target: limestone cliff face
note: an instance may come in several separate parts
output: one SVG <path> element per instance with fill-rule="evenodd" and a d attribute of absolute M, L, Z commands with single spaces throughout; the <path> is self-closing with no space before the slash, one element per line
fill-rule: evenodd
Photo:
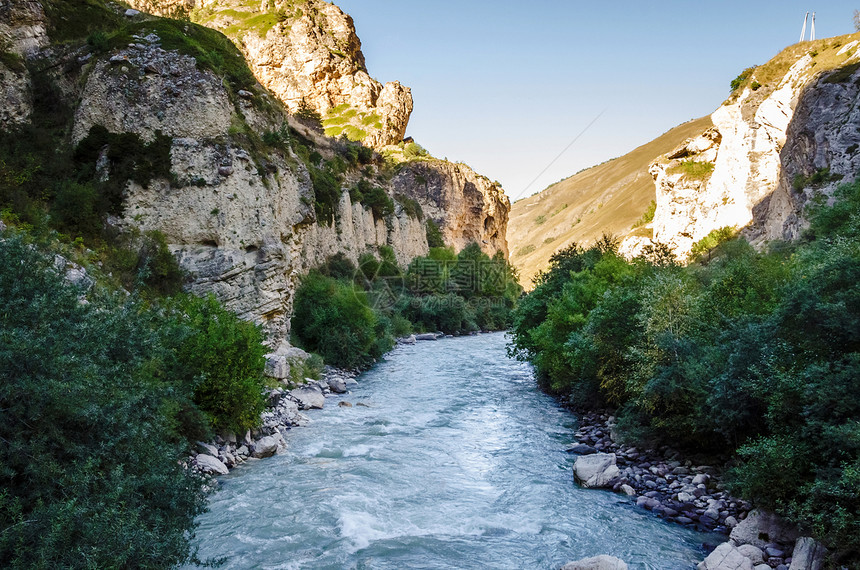
<path fill-rule="evenodd" d="M 857 75 L 860 39 L 853 35 L 792 46 L 767 64 L 755 69 L 735 95 L 712 115 L 713 127 L 655 161 L 649 168 L 657 187 L 657 207 L 654 218 L 654 241 L 669 244 L 682 259 L 688 255 L 693 244 L 713 230 L 728 226 L 741 230 L 755 244 L 774 239 L 793 239 L 803 227 L 803 207 L 812 194 L 830 192 L 837 181 L 852 180 L 856 174 L 860 159 L 856 152 L 860 141 L 856 127 L 860 91 L 853 82 Z"/>
<path fill-rule="evenodd" d="M 490 256 L 501 250 L 507 258 L 508 252 L 506 233 L 510 203 L 500 186 L 463 164 L 455 164 L 438 160 L 429 160 L 410 163 L 404 166 L 391 182 L 395 192 L 409 196 L 427 205 L 423 212 L 439 224 L 446 242 L 460 249 L 471 242 L 477 242 Z"/>
<path fill-rule="evenodd" d="M 195 21 L 223 32 L 230 37 L 243 52 L 258 81 L 278 97 L 292 113 L 307 107 L 321 114 L 329 136 L 345 135 L 352 140 L 359 140 L 367 146 L 378 147 L 399 142 L 403 139 L 413 106 L 411 91 L 397 82 L 382 84 L 368 74 L 353 20 L 335 5 L 319 0 L 290 1 L 282 0 L 265 0 L 252 6 L 237 0 L 215 2 L 198 0 L 133 0 L 129 3 L 144 12 L 170 16 L 184 11 Z"/>
<path fill-rule="evenodd" d="M 65 104 L 73 108 L 67 145 L 77 146 L 97 125 L 112 133 L 134 133 L 143 141 L 169 145 L 169 175 L 160 174 L 145 185 L 127 182 L 122 218 L 109 220 L 120 229 L 159 230 L 190 277 L 189 289 L 197 294 L 214 293 L 225 305 L 245 319 L 263 324 L 273 347 L 287 340 L 294 293 L 300 277 L 338 252 L 355 261 L 364 253 L 378 253 L 380 246 L 391 246 L 401 266 L 428 252 L 425 219 L 395 200 L 395 211 L 382 219 L 360 203 L 352 203 L 348 190 L 361 178 L 381 187 L 394 199 L 398 193 L 417 200 L 426 216 L 436 219 L 448 243 L 458 249 L 475 240 L 489 253 L 507 250 L 504 236 L 509 204 L 501 189 L 464 166 L 426 159 L 401 164 L 393 180 L 386 182 L 385 165 L 379 154 L 364 166 L 345 170 L 331 220 L 318 220 L 311 169 L 323 169 L 326 161 L 345 156 L 345 143 L 322 135 L 300 123 L 261 85 L 240 89 L 199 61 L 172 48 L 158 35 L 166 28 L 147 24 L 149 16 L 131 16 L 135 31 L 123 45 L 101 53 L 91 49 L 82 40 L 56 48 L 34 31 L 33 18 L 15 16 L 18 27 L 3 28 L 4 38 L 21 38 L 15 46 L 37 45 L 35 51 L 25 52 L 32 69 L 50 68 L 56 70 L 47 80 L 61 84 Z M 0 100 L 0 118 L 4 126 L 29 120 L 29 95 L 33 89 L 26 65 L 11 71 L 3 64 L 0 75 L 14 74 L 15 80 L 1 84 L 7 96 Z M 95 167 L 102 180 L 112 177 L 106 145 Z M 18 14 L 41 13 L 26 0 L 13 0 Z M 276 131 L 283 133 L 285 122 L 291 129 L 276 142 L 266 143 Z M 300 140 L 305 150 L 304 159 L 294 152 Z M 19 61 L 5 56 L 0 62 Z M 225 51 L 220 57 L 236 57 Z"/>
<path fill-rule="evenodd" d="M 45 15 L 41 5 L 37 1 L 17 0 L 0 0 L 0 129 L 7 129 L 27 122 L 32 112 L 32 97 L 29 73 L 23 61 L 47 45 L 47 37 Z"/>

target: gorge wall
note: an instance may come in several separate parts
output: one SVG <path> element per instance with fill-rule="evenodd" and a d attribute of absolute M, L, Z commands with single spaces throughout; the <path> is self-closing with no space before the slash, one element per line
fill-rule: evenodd
<path fill-rule="evenodd" d="M 0 33 L 7 55 L 0 59 L 0 73 L 7 96 L 0 100 L 0 121 L 5 129 L 31 120 L 34 73 L 45 72 L 71 110 L 65 143 L 74 148 L 99 129 L 133 135 L 144 143 L 169 145 L 169 174 L 126 184 L 123 215 L 107 221 L 119 229 L 159 230 L 191 278 L 189 288 L 197 294 L 214 293 L 230 310 L 263 325 L 273 346 L 288 339 L 292 299 L 300 277 L 338 252 L 355 261 L 364 253 L 378 254 L 380 246 L 391 247 L 401 265 L 428 251 L 425 223 L 432 219 L 440 228 L 447 243 L 458 249 L 475 240 L 487 253 L 507 252 L 505 233 L 509 204 L 501 188 L 465 166 L 423 157 L 393 165 L 376 152 L 365 163 L 346 164 L 353 142 L 329 137 L 289 113 L 293 99 L 284 94 L 290 89 L 322 108 L 325 93 L 330 105 L 361 91 L 367 102 L 391 101 L 402 113 L 372 142 L 388 142 L 403 135 L 411 106 L 408 90 L 379 88 L 366 82 L 363 58 L 349 18 L 332 5 L 311 1 L 335 28 L 325 37 L 350 39 L 350 67 L 328 70 L 339 77 L 336 83 L 314 75 L 315 63 L 296 82 L 283 82 L 284 90 L 266 89 L 266 74 L 258 74 L 263 86 L 226 66 L 219 69 L 175 40 L 177 30 L 199 42 L 212 40 L 194 24 L 162 19 L 104 6 L 105 15 L 114 14 L 119 27 L 100 50 L 86 44 L 87 34 L 59 45 L 47 39 L 59 23 L 36 2 L 3 0 L 0 11 L 17 14 Z M 353 201 L 348 190 L 361 180 L 383 189 L 396 205 L 392 214 L 379 216 L 363 203 Z M 320 215 L 315 176 L 338 167 L 332 216 Z M 306 54 L 329 50 L 325 43 L 315 44 L 314 36 L 277 35 L 282 47 L 298 40 Z M 99 150 L 98 173 L 103 180 L 112 177 L 109 143 Z M 216 63 L 241 56 L 222 45 Z M 404 206 L 406 198 L 418 201 L 420 213 Z M 288 69 L 298 59 L 287 57 L 280 69 Z M 293 22 L 292 34 L 304 24 Z M 403 96 L 387 96 L 391 89 Z"/>
<path fill-rule="evenodd" d="M 651 163 L 650 170 L 656 185 L 656 208 L 653 224 L 653 241 L 668 244 L 682 259 L 688 256 L 694 244 L 716 229 L 732 227 L 758 246 L 775 239 L 795 239 L 804 227 L 804 207 L 814 195 L 830 195 L 837 184 L 853 180 L 860 168 L 860 132 L 858 128 L 860 93 L 860 34 L 792 45 L 766 64 L 747 70 L 731 98 L 710 116 L 714 125 Z"/>

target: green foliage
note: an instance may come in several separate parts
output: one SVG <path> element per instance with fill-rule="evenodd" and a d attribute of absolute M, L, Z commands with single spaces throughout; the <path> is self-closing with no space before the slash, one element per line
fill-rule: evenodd
<path fill-rule="evenodd" d="M 20 239 L 8 237 L 0 242 L 0 408 L 3 412 L 0 453 L 0 558 L 7 568 L 72 568 L 171 567 L 190 560 L 195 517 L 205 509 L 204 481 L 179 462 L 184 446 L 177 432 L 179 411 L 188 403 L 190 387 L 176 382 L 168 372 L 175 364 L 174 356 L 161 340 L 179 331 L 163 323 L 162 317 L 131 298 L 90 293 L 90 304 L 79 303 L 79 290 L 63 282 L 51 260 Z"/>
<path fill-rule="evenodd" d="M 366 293 L 350 282 L 339 281 L 312 271 L 303 280 L 295 296 L 292 324 L 293 335 L 300 346 L 321 355 L 329 364 L 344 368 L 353 368 L 365 366 L 382 356 L 393 344 L 393 340 L 380 325 L 380 320 L 371 308 Z M 382 333 L 382 342 L 377 342 L 377 333 Z"/>
<path fill-rule="evenodd" d="M 633 228 L 637 228 L 645 225 L 653 221 L 656 210 L 656 201 L 652 200 L 646 210 L 633 226 Z"/>
<path fill-rule="evenodd" d="M 420 203 L 416 200 L 401 194 L 396 194 L 394 198 L 400 204 L 407 216 L 420 220 L 424 220 L 424 214 Z"/>
<path fill-rule="evenodd" d="M 805 188 L 810 187 L 816 188 L 828 183 L 838 181 L 842 179 L 842 175 L 838 174 L 831 174 L 828 167 L 818 169 L 811 175 L 807 176 L 800 174 L 795 175 L 792 184 L 794 191 L 799 191 Z"/>
<path fill-rule="evenodd" d="M 733 92 L 737 91 L 752 75 L 755 70 L 756 70 L 756 66 L 753 66 L 746 69 L 739 74 L 736 78 L 731 81 L 730 86 L 730 90 Z"/>
<path fill-rule="evenodd" d="M 669 174 L 683 173 L 687 177 L 691 179 L 706 179 L 714 169 L 714 163 L 708 162 L 702 162 L 690 160 L 685 160 L 668 169 Z"/>
<path fill-rule="evenodd" d="M 408 143 L 404 146 L 404 157 L 408 160 L 429 157 L 429 153 L 420 145 L 416 143 L 412 142 Z"/>
<path fill-rule="evenodd" d="M 373 212 L 375 218 L 384 218 L 394 213 L 394 202 L 382 188 L 377 186 L 373 186 L 366 178 L 362 178 L 349 191 L 351 199 L 353 203 L 360 203 Z"/>
<path fill-rule="evenodd" d="M 174 349 L 182 366 L 180 377 L 195 385 L 193 401 L 210 419 L 213 429 L 242 433 L 248 429 L 258 427 L 265 404 L 263 375 L 265 349 L 261 331 L 253 324 L 239 319 L 235 314 L 224 309 L 213 296 L 202 298 L 189 295 L 174 298 L 171 306 L 183 323 L 192 329 Z"/>
<path fill-rule="evenodd" d="M 722 228 L 716 229 L 710 232 L 703 238 L 693 244 L 691 250 L 691 254 L 695 259 L 707 254 L 710 259 L 711 252 L 720 245 L 734 238 L 736 234 L 735 227 L 727 226 Z"/>
<path fill-rule="evenodd" d="M 433 219 L 427 218 L 425 225 L 425 230 L 428 247 L 433 248 L 441 248 L 445 247 L 444 238 L 438 225 Z"/>
<path fill-rule="evenodd" d="M 329 225 L 334 221 L 341 193 L 340 183 L 336 174 L 328 167 L 322 169 L 311 166 L 309 170 L 314 191 L 315 199 L 314 206 L 317 218 L 322 223 Z"/>
<path fill-rule="evenodd" d="M 658 252 L 629 263 L 615 256 L 609 242 L 586 250 L 573 245 L 553 255 L 549 270 L 538 275 L 534 291 L 521 300 L 513 316 L 512 353 L 534 363 L 541 385 L 577 404 L 608 403 L 619 408 L 619 428 L 625 437 L 652 447 L 666 441 L 698 451 L 733 454 L 735 466 L 730 475 L 732 490 L 758 505 L 781 513 L 840 553 L 842 562 L 857 563 L 860 532 L 860 351 L 860 182 L 839 187 L 835 204 L 814 203 L 809 213 L 810 228 L 801 244 L 760 253 L 725 227 L 697 244 L 696 253 L 709 253 L 701 262 L 682 268 Z"/>

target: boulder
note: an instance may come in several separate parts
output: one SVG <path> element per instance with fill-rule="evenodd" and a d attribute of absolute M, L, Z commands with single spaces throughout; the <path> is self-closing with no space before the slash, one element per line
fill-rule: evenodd
<path fill-rule="evenodd" d="M 324 405 L 325 399 L 321 389 L 318 385 L 314 384 L 295 389 L 289 393 L 298 401 L 300 409 L 322 409 Z"/>
<path fill-rule="evenodd" d="M 581 443 L 577 443 L 568 445 L 565 449 L 568 453 L 572 453 L 582 455 L 588 455 L 596 453 L 597 451 L 595 448 L 589 445 Z"/>
<path fill-rule="evenodd" d="M 753 570 L 754 568 L 752 561 L 741 553 L 738 548 L 729 543 L 723 543 L 718 546 L 705 560 L 698 565 L 698 570 Z"/>
<path fill-rule="evenodd" d="M 398 344 L 415 344 L 416 340 L 416 336 L 414 334 L 407 337 L 398 338 L 397 341 Z"/>
<path fill-rule="evenodd" d="M 229 471 L 226 465 L 216 457 L 206 454 L 200 453 L 195 459 L 197 466 L 201 468 L 202 471 L 206 473 L 223 475 L 228 473 Z"/>
<path fill-rule="evenodd" d="M 290 367 L 286 356 L 281 354 L 269 354 L 265 356 L 266 360 L 264 374 L 266 376 L 279 379 L 284 379 L 289 378 L 290 372 Z"/>
<path fill-rule="evenodd" d="M 583 559 L 565 564 L 560 570 L 627 570 L 628 566 L 625 562 L 615 557 L 606 555 L 600 555 L 593 557 Z"/>
<path fill-rule="evenodd" d="M 617 476 L 620 472 L 616 464 L 616 457 L 614 453 L 607 454 L 603 453 L 597 453 L 595 454 L 578 456 L 574 463 L 573 468 L 574 476 L 584 487 L 593 488 L 599 488 L 606 487 L 611 480 Z"/>
<path fill-rule="evenodd" d="M 749 544 L 745 544 L 738 547 L 738 551 L 742 554 L 748 558 L 756 565 L 760 564 L 764 562 L 764 556 L 762 550 L 755 546 Z"/>
<path fill-rule="evenodd" d="M 811 538 L 807 537 L 802 537 L 797 540 L 795 545 L 789 570 L 820 570 L 826 557 L 827 551 L 822 545 Z"/>
<path fill-rule="evenodd" d="M 256 458 L 262 458 L 269 457 L 279 452 L 282 446 L 285 446 L 285 442 L 281 434 L 276 432 L 275 434 L 264 437 L 254 442 L 251 455 Z"/>
<path fill-rule="evenodd" d="M 626 495 L 631 497 L 635 497 L 637 493 L 636 492 L 634 488 L 629 485 L 625 484 L 621 485 L 620 490 Z"/>
<path fill-rule="evenodd" d="M 730 536 L 732 542 L 737 545 L 750 544 L 764 550 L 773 542 L 793 542 L 798 536 L 797 529 L 784 522 L 781 518 L 774 514 L 756 509 L 750 512 L 747 517 L 732 529 Z"/>
<path fill-rule="evenodd" d="M 216 446 L 206 443 L 198 441 L 197 445 L 201 452 L 213 456 L 218 456 L 218 449 Z"/>
<path fill-rule="evenodd" d="M 330 390 L 335 393 L 345 393 L 347 390 L 346 384 L 344 380 L 337 377 L 327 379 L 327 383 Z"/>
<path fill-rule="evenodd" d="M 436 333 L 421 333 L 423 334 L 414 335 L 416 340 L 421 341 L 433 340 L 437 340 L 437 336 Z"/>

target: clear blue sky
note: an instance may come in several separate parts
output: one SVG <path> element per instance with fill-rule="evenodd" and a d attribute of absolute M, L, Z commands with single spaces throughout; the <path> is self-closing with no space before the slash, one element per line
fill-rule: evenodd
<path fill-rule="evenodd" d="M 511 199 L 529 195 L 581 169 L 623 154 L 689 119 L 712 113 L 729 93 L 729 83 L 743 68 L 766 61 L 787 45 L 798 41 L 805 11 L 815 11 L 817 38 L 853 33 L 852 11 L 860 6 L 847 1 L 765 1 L 675 2 L 547 0 L 516 1 L 504 0 L 335 0 L 355 21 L 370 74 L 382 82 L 396 80 L 412 88 L 415 106 L 407 133 L 436 156 L 464 162 L 491 179 L 500 181 Z M 560 159 L 530 186 L 534 179 L 599 113 L 606 111 Z"/>

